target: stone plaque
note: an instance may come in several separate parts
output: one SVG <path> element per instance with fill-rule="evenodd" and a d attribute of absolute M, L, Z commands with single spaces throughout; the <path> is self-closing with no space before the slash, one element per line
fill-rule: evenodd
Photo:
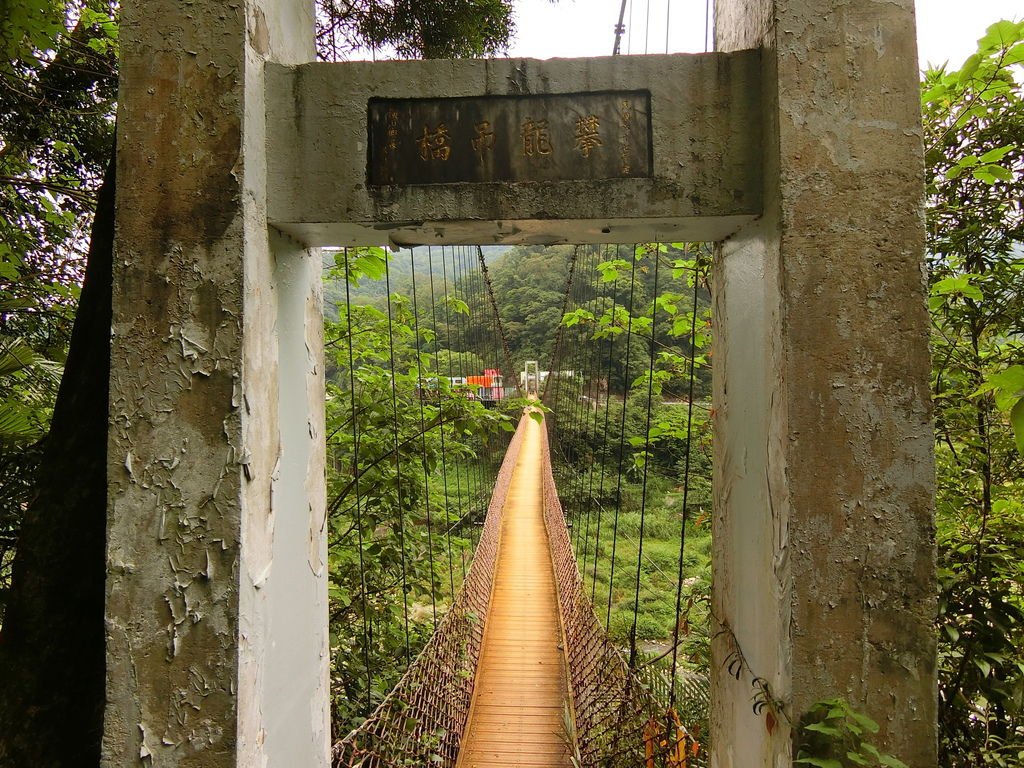
<path fill-rule="evenodd" d="M 368 105 L 368 182 L 370 186 L 497 182 L 527 182 L 647 177 L 651 176 L 650 95 L 647 91 L 612 91 L 528 96 L 427 99 L 371 99 Z"/>

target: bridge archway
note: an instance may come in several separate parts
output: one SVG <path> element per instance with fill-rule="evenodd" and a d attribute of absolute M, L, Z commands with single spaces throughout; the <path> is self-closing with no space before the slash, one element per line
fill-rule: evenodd
<path fill-rule="evenodd" d="M 431 62 L 335 65 L 312 63 L 313 7 L 305 0 L 248 0 L 238 3 L 125 0 L 123 11 L 110 439 L 105 764 L 183 763 L 202 752 L 202 765 L 326 765 L 328 750 L 322 388 L 319 265 L 307 249 L 325 244 L 690 240 L 719 241 L 715 281 L 716 466 L 714 747 L 717 766 L 784 765 L 793 760 L 789 728 L 766 728 L 722 663 L 739 649 L 796 717 L 815 701 L 840 693 L 881 720 L 886 745 L 910 765 L 935 765 L 931 434 L 927 402 L 927 320 L 923 304 L 920 137 L 912 2 L 717 0 L 716 54 L 561 61 Z M 623 161 L 600 177 L 581 175 L 578 165 L 553 168 L 553 176 L 461 177 L 434 183 L 374 184 L 366 148 L 389 133 L 367 129 L 372 98 L 579 99 L 598 93 L 608 109 L 635 93 L 650 98 L 646 173 Z"/>

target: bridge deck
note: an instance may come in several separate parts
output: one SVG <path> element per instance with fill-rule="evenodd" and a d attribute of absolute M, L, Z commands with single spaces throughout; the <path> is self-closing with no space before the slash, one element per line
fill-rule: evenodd
<path fill-rule="evenodd" d="M 541 425 L 528 418 L 527 431 L 511 483 L 504 510 L 495 581 L 476 675 L 473 701 L 456 768 L 517 767 L 565 768 L 570 764 L 564 738 L 563 713 L 567 700 L 564 652 L 550 550 L 542 513 L 541 476 Z"/>

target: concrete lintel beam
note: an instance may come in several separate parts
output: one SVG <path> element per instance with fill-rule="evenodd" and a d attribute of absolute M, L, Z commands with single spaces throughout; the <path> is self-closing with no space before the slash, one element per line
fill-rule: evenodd
<path fill-rule="evenodd" d="M 520 59 L 314 64 L 267 67 L 268 197 L 270 223 L 309 245 L 451 243 L 626 242 L 657 238 L 722 239 L 761 213 L 760 55 L 756 50 L 731 53 L 542 60 Z M 432 98 L 555 94 L 646 89 L 651 95 L 652 176 L 647 178 L 570 181 L 371 187 L 367 184 L 367 104 L 371 98 Z"/>

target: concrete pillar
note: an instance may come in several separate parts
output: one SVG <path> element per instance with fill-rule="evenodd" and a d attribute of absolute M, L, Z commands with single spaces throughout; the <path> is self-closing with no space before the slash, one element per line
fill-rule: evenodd
<path fill-rule="evenodd" d="M 327 766 L 329 753 L 327 620 L 324 521 L 322 332 L 319 258 L 267 229 L 264 65 L 269 59 L 291 65 L 313 59 L 313 0 L 190 0 L 125 0 L 122 6 L 113 335 L 110 402 L 107 623 L 107 688 L 103 756 L 105 766 Z"/>
<path fill-rule="evenodd" d="M 879 745 L 915 768 L 936 766 L 936 679 L 932 429 L 929 405 L 928 321 L 924 299 L 921 141 L 913 0 L 716 0 L 716 47 L 724 51 L 759 47 L 763 61 L 765 215 L 719 245 L 715 270 L 715 494 L 713 719 L 714 767 L 791 766 L 792 729 L 813 702 L 839 695 L 880 723 Z M 754 714 L 755 676 L 761 678 L 785 716 Z"/>

